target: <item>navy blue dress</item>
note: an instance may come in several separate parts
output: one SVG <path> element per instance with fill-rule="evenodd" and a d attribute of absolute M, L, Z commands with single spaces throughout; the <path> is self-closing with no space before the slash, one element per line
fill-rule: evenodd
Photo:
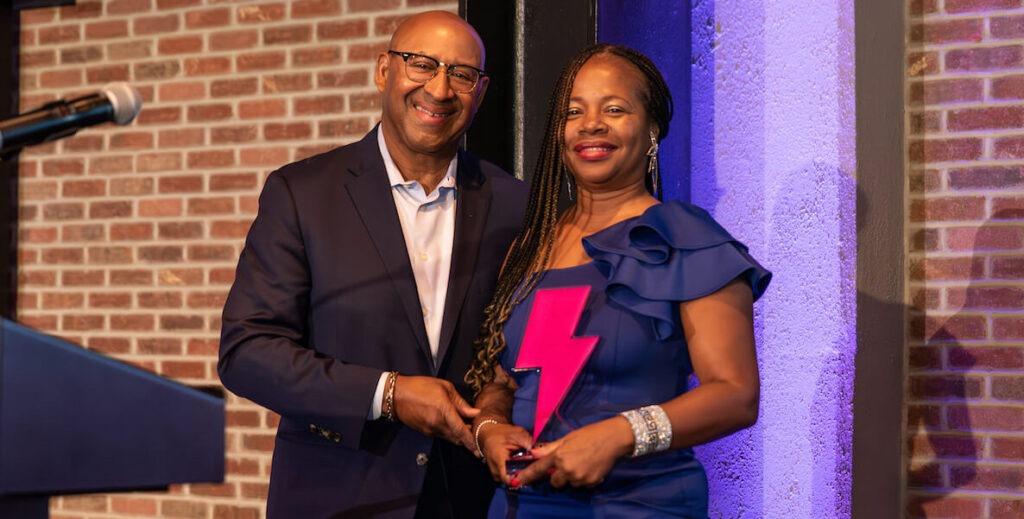
<path fill-rule="evenodd" d="M 572 430 L 645 405 L 663 403 L 685 392 L 693 370 L 680 321 L 679 303 L 713 293 L 739 276 L 749 282 L 755 299 L 764 292 L 772 276 L 749 255 L 745 246 L 731 237 L 705 210 L 673 200 L 650 207 L 641 215 L 616 224 L 583 239 L 584 249 L 593 261 L 579 266 L 547 270 L 529 297 L 514 308 L 504 328 L 507 342 L 500 364 L 519 384 L 513 405 L 512 422 L 533 432 L 539 370 L 514 370 L 536 291 L 590 285 L 590 293 L 575 336 L 599 336 L 599 342 L 570 390 L 539 436 L 540 443 L 558 439 Z M 558 517 L 707 517 L 708 492 L 705 471 L 689 447 L 636 458 L 620 459 L 599 487 L 591 489 L 555 489 L 544 483 L 513 491 L 498 489 L 488 517 Z"/>

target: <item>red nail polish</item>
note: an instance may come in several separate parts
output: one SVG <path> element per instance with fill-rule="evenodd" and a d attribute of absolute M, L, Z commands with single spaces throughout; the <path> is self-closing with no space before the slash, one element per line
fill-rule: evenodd
<path fill-rule="evenodd" d="M 517 478 L 513 478 L 510 482 L 510 486 L 514 488 L 515 488 L 519 487 L 520 483 L 519 479 L 516 477 Z"/>

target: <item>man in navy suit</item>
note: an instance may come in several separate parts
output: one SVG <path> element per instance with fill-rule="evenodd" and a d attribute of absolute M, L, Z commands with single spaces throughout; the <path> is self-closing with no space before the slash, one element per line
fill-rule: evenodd
<path fill-rule="evenodd" d="M 493 165 L 458 149 L 488 86 L 482 41 L 470 25 L 451 13 L 434 11 L 408 18 L 394 33 L 388 50 L 376 59 L 375 82 L 382 96 L 382 122 L 361 141 L 285 166 L 269 176 L 261 194 L 259 211 L 249 233 L 224 310 L 218 371 L 226 388 L 281 415 L 275 446 L 267 509 L 271 518 L 374 517 L 474 517 L 483 515 L 493 490 L 490 476 L 474 455 L 475 444 L 466 421 L 478 412 L 466 402 L 471 393 L 463 380 L 474 352 L 472 348 L 505 253 L 521 224 L 526 198 L 525 185 Z"/>

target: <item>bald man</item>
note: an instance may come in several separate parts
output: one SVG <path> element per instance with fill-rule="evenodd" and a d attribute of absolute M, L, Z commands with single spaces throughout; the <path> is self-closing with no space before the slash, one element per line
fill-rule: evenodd
<path fill-rule="evenodd" d="M 426 12 L 407 19 L 394 33 L 388 51 L 378 56 L 374 78 L 382 100 L 381 123 L 360 141 L 283 167 L 269 175 L 225 305 L 218 371 L 226 388 L 281 415 L 273 457 L 267 512 L 270 518 L 415 517 L 483 517 L 492 492 L 491 479 L 477 459 L 468 421 L 478 412 L 466 402 L 471 393 L 463 381 L 502 260 L 523 219 L 527 188 L 500 169 L 458 148 L 487 90 L 484 47 L 477 33 L 463 20 L 447 12 Z"/>

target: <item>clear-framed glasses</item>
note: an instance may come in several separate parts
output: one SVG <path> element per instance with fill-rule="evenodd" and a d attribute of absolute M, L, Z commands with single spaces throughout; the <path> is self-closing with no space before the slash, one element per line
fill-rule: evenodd
<path fill-rule="evenodd" d="M 400 56 L 404 62 L 407 77 L 414 82 L 424 84 L 433 79 L 441 66 L 445 67 L 451 88 L 458 93 L 471 93 L 479 82 L 480 78 L 487 76 L 486 72 L 470 65 L 454 64 L 447 64 L 428 56 L 411 53 L 388 50 L 389 54 Z"/>

